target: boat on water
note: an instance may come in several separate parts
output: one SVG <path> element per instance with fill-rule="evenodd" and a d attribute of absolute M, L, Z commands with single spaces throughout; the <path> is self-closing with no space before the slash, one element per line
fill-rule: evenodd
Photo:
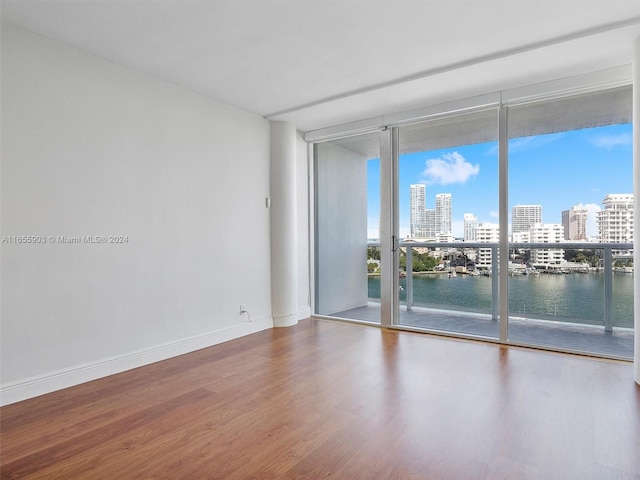
<path fill-rule="evenodd" d="M 613 267 L 613 271 L 615 272 L 624 273 L 629 273 L 633 274 L 634 272 L 634 268 L 632 267 L 627 266 L 625 267 Z"/>

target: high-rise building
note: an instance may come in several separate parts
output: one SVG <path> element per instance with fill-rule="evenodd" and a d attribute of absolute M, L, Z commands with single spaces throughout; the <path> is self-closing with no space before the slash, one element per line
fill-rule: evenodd
<path fill-rule="evenodd" d="M 573 241 L 578 240 L 587 240 L 587 232 L 586 230 L 588 211 L 582 204 L 572 206 L 569 210 L 562 211 L 562 223 L 564 230 L 564 239 Z"/>
<path fill-rule="evenodd" d="M 451 234 L 451 194 L 442 194 L 436 195 L 436 209 L 426 209 L 426 186 L 423 184 L 412 184 L 410 187 L 410 237 L 413 238 L 435 240 L 439 234 Z M 441 228 L 446 228 L 446 231 L 442 231 Z"/>
<path fill-rule="evenodd" d="M 512 208 L 512 233 L 527 231 L 536 223 L 542 223 L 542 205 L 517 205 Z"/>
<path fill-rule="evenodd" d="M 452 232 L 452 196 L 448 193 L 442 193 L 436 195 L 435 199 L 436 203 L 435 215 L 436 217 L 436 233 L 441 234 L 448 234 Z"/>
<path fill-rule="evenodd" d="M 571 240 L 570 233 L 570 214 L 571 210 L 563 210 L 561 213 L 561 221 L 564 231 L 564 235 L 565 239 L 570 240 Z"/>
<path fill-rule="evenodd" d="M 603 243 L 632 243 L 633 239 L 634 225 L 633 220 L 634 216 L 633 199 L 633 194 L 608 194 L 602 201 L 604 208 L 597 213 L 597 219 L 599 241 Z"/>
<path fill-rule="evenodd" d="M 423 228 L 424 236 L 420 238 L 435 239 L 437 234 L 436 223 L 436 209 L 426 209 L 424 213 L 424 223 Z"/>
<path fill-rule="evenodd" d="M 427 238 L 424 234 L 426 202 L 426 186 L 423 184 L 412 184 L 410 187 L 410 236 L 413 238 Z"/>
<path fill-rule="evenodd" d="M 463 218 L 464 220 L 464 241 L 476 241 L 476 229 L 478 225 L 478 220 L 476 216 L 471 213 L 465 213 Z"/>

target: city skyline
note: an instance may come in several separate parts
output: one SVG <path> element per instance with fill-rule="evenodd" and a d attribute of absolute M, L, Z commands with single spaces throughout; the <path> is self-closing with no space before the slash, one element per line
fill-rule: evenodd
<path fill-rule="evenodd" d="M 543 223 L 562 224 L 562 212 L 580 204 L 588 211 L 586 230 L 588 236 L 597 237 L 596 212 L 603 208 L 602 202 L 607 195 L 633 193 L 632 124 L 623 124 L 511 139 L 509 144 L 509 219 L 511 232 L 511 212 L 515 205 L 541 205 Z M 478 144 L 405 154 L 400 156 L 399 169 L 399 209 L 400 237 L 404 238 L 410 235 L 410 184 L 424 184 L 426 189 L 425 201 L 427 210 L 435 209 L 436 195 L 446 193 L 452 196 L 451 203 L 452 219 L 451 228 L 454 238 L 464 237 L 464 214 L 473 214 L 480 223 L 498 223 L 498 168 L 497 141 Z M 368 238 L 377 238 L 379 215 L 379 159 L 368 161 Z"/>
<path fill-rule="evenodd" d="M 516 205 L 512 208 L 509 234 L 511 241 L 523 243 L 542 241 L 534 238 L 545 230 L 544 236 L 553 231 L 553 241 L 580 241 L 594 239 L 601 242 L 614 243 L 632 243 L 634 226 L 633 216 L 633 194 L 607 194 L 602 202 L 603 208 L 597 212 L 596 221 L 598 233 L 590 238 L 586 234 L 587 211 L 582 204 L 573 205 L 570 209 L 562 211 L 562 223 L 546 223 L 542 221 L 542 205 Z M 412 216 L 411 233 L 409 238 L 430 241 L 451 241 L 450 218 L 451 194 L 439 194 L 438 197 L 446 197 L 446 209 L 436 197 L 436 210 L 424 210 L 425 198 L 424 185 L 412 183 L 410 204 Z M 463 217 L 464 235 L 458 238 L 468 242 L 491 242 L 498 241 L 499 223 L 479 222 L 473 213 L 465 213 Z M 448 224 L 442 222 L 442 217 L 448 217 Z M 425 214 L 429 212 L 436 213 L 430 218 Z"/>

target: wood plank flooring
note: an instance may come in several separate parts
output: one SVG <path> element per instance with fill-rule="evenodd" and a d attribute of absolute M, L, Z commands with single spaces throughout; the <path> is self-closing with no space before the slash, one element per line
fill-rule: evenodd
<path fill-rule="evenodd" d="M 640 479 L 640 387 L 633 382 L 631 364 L 472 342 L 328 321 L 307 320 L 292 328 L 269 330 L 169 360 L 1 408 L 0 478 L 5 479 L 305 479 Z"/>

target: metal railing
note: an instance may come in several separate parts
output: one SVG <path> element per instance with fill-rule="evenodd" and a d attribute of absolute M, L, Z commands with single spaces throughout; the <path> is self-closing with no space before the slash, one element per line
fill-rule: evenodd
<path fill-rule="evenodd" d="M 603 250 L 603 262 L 602 266 L 604 277 L 604 324 L 605 332 L 613 332 L 613 250 L 633 250 L 633 243 L 579 243 L 561 242 L 559 243 L 510 243 L 510 248 L 525 250 L 528 249 L 552 249 L 599 250 Z"/>
<path fill-rule="evenodd" d="M 412 260 L 413 254 L 413 248 L 435 248 L 458 249 L 491 249 L 491 273 L 492 287 L 491 316 L 493 320 L 498 320 L 499 316 L 499 307 L 498 264 L 498 243 L 466 242 L 458 242 L 456 243 L 401 243 L 400 248 L 406 248 L 406 307 L 409 311 L 412 309 L 414 300 L 413 295 L 413 264 Z"/>
<path fill-rule="evenodd" d="M 614 252 L 633 250 L 633 243 L 595 243 L 573 242 L 561 242 L 559 243 L 509 243 L 509 249 L 522 250 L 555 250 L 562 249 L 602 251 L 601 260 L 598 269 L 604 274 L 604 316 L 603 320 L 605 332 L 613 332 L 613 278 Z M 413 273 L 413 249 L 417 248 L 438 249 L 445 249 L 452 253 L 457 250 L 472 249 L 491 249 L 491 265 L 490 269 L 491 283 L 491 317 L 494 321 L 499 319 L 499 290 L 498 243 L 470 242 L 403 242 L 398 246 L 405 249 L 406 261 L 406 282 L 405 286 L 406 308 L 410 312 L 414 304 Z M 379 247 L 379 244 L 369 244 L 370 247 Z M 629 258 L 627 255 L 620 258 Z"/>

